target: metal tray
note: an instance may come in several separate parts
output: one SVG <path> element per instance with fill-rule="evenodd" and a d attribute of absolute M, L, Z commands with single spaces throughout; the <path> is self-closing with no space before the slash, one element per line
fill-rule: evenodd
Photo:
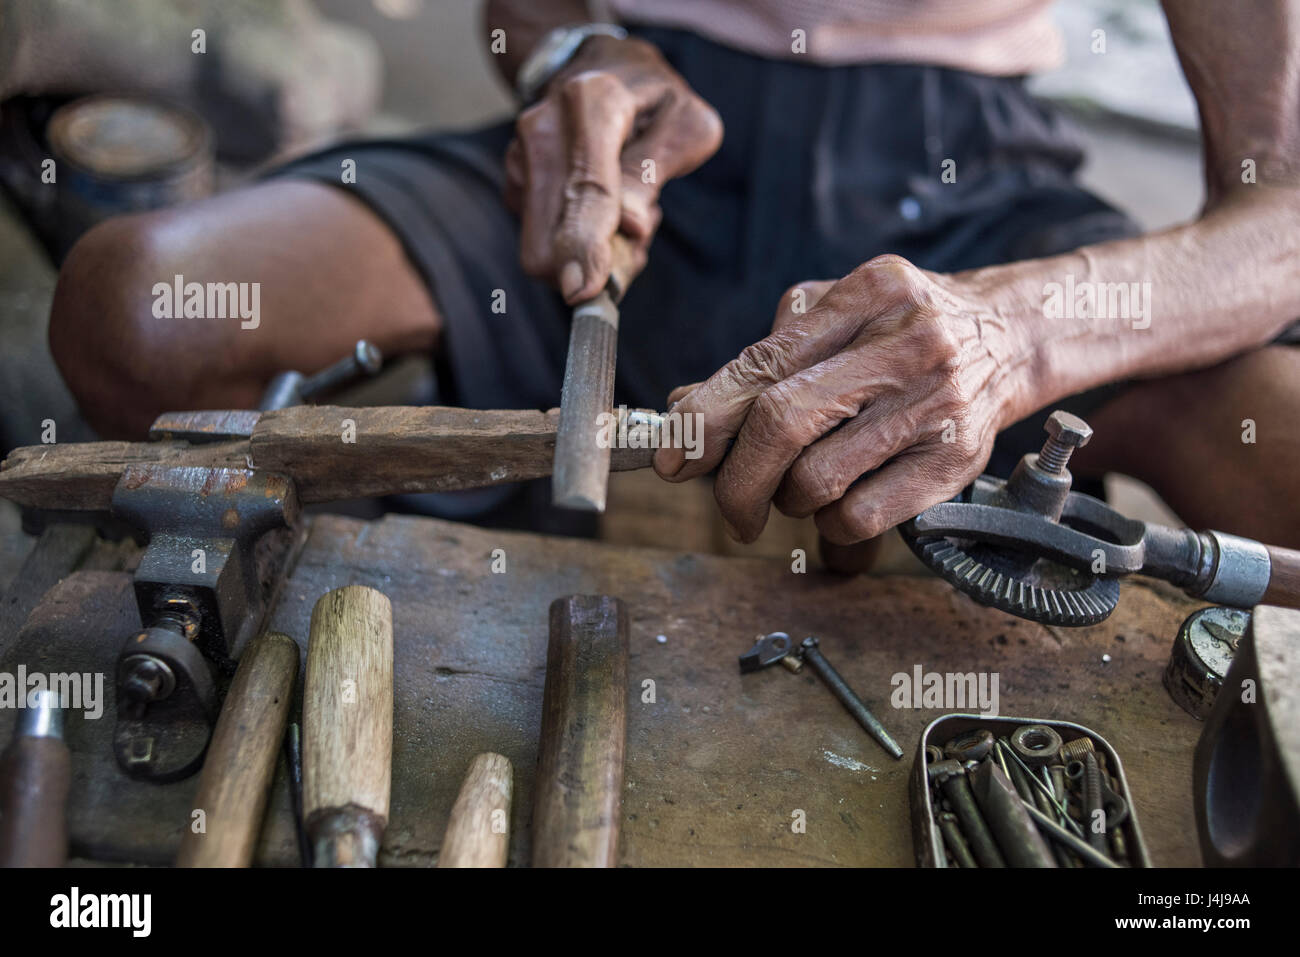
<path fill-rule="evenodd" d="M 1107 740 L 1091 729 L 1075 723 L 1045 718 L 991 716 L 958 713 L 940 716 L 929 724 L 921 736 L 914 758 L 909 790 L 914 850 L 918 867 L 949 867 L 943 848 L 942 838 L 934 818 L 927 777 L 925 750 L 932 740 L 939 745 L 964 732 L 985 728 L 1000 736 L 1021 725 L 1040 724 L 1053 728 L 1066 740 L 1081 736 L 1091 738 L 1098 753 L 1105 754 L 1108 768 L 1117 781 L 1120 795 L 1128 802 L 1129 813 L 1120 828 L 1127 843 L 1130 867 L 1149 868 L 1151 864 L 1136 816 L 1136 810 L 1119 756 Z"/>

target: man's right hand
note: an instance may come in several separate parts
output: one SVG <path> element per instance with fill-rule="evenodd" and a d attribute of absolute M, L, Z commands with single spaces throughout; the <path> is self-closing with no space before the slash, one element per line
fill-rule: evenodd
<path fill-rule="evenodd" d="M 621 232 L 632 252 L 632 269 L 639 272 L 661 216 L 657 198 L 664 182 L 695 170 L 718 149 L 724 131 L 716 111 L 690 89 L 653 46 L 639 39 L 588 38 L 570 64 L 550 81 L 541 99 L 520 114 L 506 157 L 506 202 L 521 218 L 521 262 L 527 273 L 555 281 L 568 302 L 575 303 L 596 296 L 606 285 L 613 260 L 612 239 Z"/>

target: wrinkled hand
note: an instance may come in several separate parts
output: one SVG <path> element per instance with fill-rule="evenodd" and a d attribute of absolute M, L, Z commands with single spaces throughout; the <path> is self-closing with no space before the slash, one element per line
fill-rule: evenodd
<path fill-rule="evenodd" d="M 660 222 L 659 193 L 665 181 L 692 172 L 716 151 L 722 140 L 722 123 L 716 112 L 690 89 L 653 46 L 640 40 L 593 37 L 584 44 L 572 63 L 549 83 L 542 99 L 519 114 L 514 138 L 506 153 L 506 203 L 522 217 L 521 262 L 527 273 L 556 281 L 570 303 L 596 296 L 608 280 L 613 259 L 611 241 L 617 231 L 629 239 L 632 272 L 643 267 L 647 249 Z"/>
<path fill-rule="evenodd" d="M 785 293 L 771 335 L 747 348 L 704 383 L 676 390 L 674 412 L 702 414 L 703 456 L 688 461 L 680 448 L 659 449 L 654 468 L 666 479 L 683 482 L 721 464 L 714 491 L 729 532 L 742 543 L 756 539 L 766 523 L 770 503 L 791 517 L 813 516 L 821 533 L 834 544 L 849 544 L 875 536 L 955 494 L 978 475 L 988 459 L 997 431 L 1032 410 L 1021 370 L 1027 351 L 1024 334 L 981 303 L 961 279 L 924 272 L 898 256 L 881 256 L 836 282 L 806 283 Z M 809 307 L 797 312 L 800 297 Z"/>

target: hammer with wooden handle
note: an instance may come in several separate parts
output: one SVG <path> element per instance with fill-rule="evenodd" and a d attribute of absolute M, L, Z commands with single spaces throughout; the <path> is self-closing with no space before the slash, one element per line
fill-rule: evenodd
<path fill-rule="evenodd" d="M 393 712 L 393 641 L 391 604 L 385 595 L 366 586 L 348 586 L 327 593 L 315 605 L 311 619 L 304 692 L 303 813 L 316 867 L 375 867 L 389 811 Z"/>
<path fill-rule="evenodd" d="M 509 844 L 509 822 L 513 789 L 511 761 L 499 754 L 483 753 L 474 758 L 452 809 L 438 860 L 438 868 L 499 868 L 506 866 Z"/>
<path fill-rule="evenodd" d="M 570 509 L 603 512 L 605 508 L 612 445 L 600 443 L 600 416 L 612 412 L 619 317 L 618 305 L 641 264 L 638 253 L 624 237 L 616 234 L 611 242 L 613 263 L 606 287 L 596 297 L 574 306 L 569 346 L 562 389 L 559 423 L 556 434 L 552 484 L 553 504 Z"/>
<path fill-rule="evenodd" d="M 554 600 L 550 607 L 550 630 L 532 824 L 532 863 L 534 867 L 615 867 L 620 827 L 626 732 L 628 645 L 627 610 L 619 599 L 602 595 L 574 595 Z"/>
<path fill-rule="evenodd" d="M 66 802 L 70 784 L 70 752 L 63 739 L 63 712 L 56 692 L 44 690 L 33 693 L 20 713 L 13 740 L 0 757 L 0 867 L 65 867 L 67 849 Z"/>
<path fill-rule="evenodd" d="M 299 646 L 286 635 L 269 631 L 251 642 L 242 657 L 224 702 L 204 762 L 194 808 L 202 813 L 202 827 L 197 829 L 193 818 L 184 832 L 176 865 L 184 867 L 247 867 L 251 863 L 274 774 L 299 665 Z"/>

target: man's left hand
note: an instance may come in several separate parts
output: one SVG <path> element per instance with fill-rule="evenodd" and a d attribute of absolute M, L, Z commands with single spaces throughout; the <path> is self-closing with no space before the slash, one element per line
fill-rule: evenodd
<path fill-rule="evenodd" d="M 714 491 L 729 532 L 742 543 L 756 540 L 766 523 L 770 503 L 795 518 L 813 515 L 822 534 L 834 544 L 848 544 L 873 537 L 959 492 L 987 463 L 997 432 L 1035 408 L 1026 373 L 1032 354 L 1026 331 L 984 304 L 973 288 L 978 283 L 924 271 L 898 256 L 880 256 L 835 283 L 805 283 L 784 295 L 770 336 L 752 345 L 703 383 L 674 391 L 675 413 L 702 413 L 703 456 L 689 461 L 680 448 L 660 448 L 654 462 L 657 473 L 671 481 L 684 481 L 721 465 Z"/>

